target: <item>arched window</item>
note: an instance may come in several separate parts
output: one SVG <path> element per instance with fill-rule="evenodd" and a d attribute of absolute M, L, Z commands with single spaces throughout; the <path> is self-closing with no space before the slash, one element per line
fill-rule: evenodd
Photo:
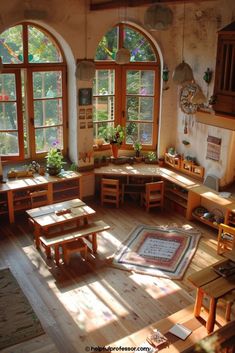
<path fill-rule="evenodd" d="M 152 42 L 144 34 L 127 24 L 119 24 L 106 33 L 100 42 L 97 49 L 95 58 L 96 64 L 96 74 L 93 87 L 93 101 L 94 111 L 93 115 L 94 127 L 94 138 L 102 134 L 102 130 L 109 125 L 115 125 L 119 124 L 126 127 L 126 140 L 123 147 L 128 148 L 137 140 L 141 141 L 145 149 L 155 149 L 157 144 L 158 119 L 159 111 L 160 63 L 159 56 Z M 117 51 L 123 47 L 129 49 L 131 56 L 130 63 L 122 65 L 116 63 L 115 60 Z"/>
<path fill-rule="evenodd" d="M 0 54 L 4 67 L 0 76 L 0 154 L 3 159 L 11 159 L 18 160 L 26 158 L 36 158 L 42 156 L 56 140 L 58 147 L 62 150 L 66 148 L 66 122 L 67 118 L 66 105 L 66 65 L 63 54 L 57 43 L 53 37 L 43 29 L 31 23 L 23 23 L 8 29 L 0 34 Z"/>

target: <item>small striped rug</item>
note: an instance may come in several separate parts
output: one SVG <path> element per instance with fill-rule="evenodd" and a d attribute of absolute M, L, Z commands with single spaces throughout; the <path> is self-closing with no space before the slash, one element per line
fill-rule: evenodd
<path fill-rule="evenodd" d="M 11 272 L 9 268 L 0 269 L 0 350 L 7 347 L 11 346 L 43 334 L 45 333 L 38 318 L 32 308 L 28 300 L 21 289 L 16 279 Z"/>

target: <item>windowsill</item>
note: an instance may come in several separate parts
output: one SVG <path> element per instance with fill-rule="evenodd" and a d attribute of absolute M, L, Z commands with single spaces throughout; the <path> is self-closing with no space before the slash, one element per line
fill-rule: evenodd
<path fill-rule="evenodd" d="M 96 151 L 102 151 L 109 150 L 111 149 L 111 145 L 107 143 L 105 143 L 101 145 L 93 145 L 93 150 Z"/>
<path fill-rule="evenodd" d="M 200 110 L 195 113 L 196 118 L 196 121 L 203 124 L 210 125 L 218 127 L 235 131 L 235 117 L 231 116 L 227 116 L 222 114 L 217 113 L 212 110 L 205 111 L 201 110 Z"/>

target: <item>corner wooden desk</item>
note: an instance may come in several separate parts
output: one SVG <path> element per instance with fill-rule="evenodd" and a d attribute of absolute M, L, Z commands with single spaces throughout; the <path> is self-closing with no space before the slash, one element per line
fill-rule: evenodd
<path fill-rule="evenodd" d="M 222 266 L 227 260 L 223 259 L 208 267 L 199 271 L 194 273 L 187 278 L 197 289 L 197 294 L 194 309 L 194 313 L 195 317 L 199 317 L 201 311 L 204 294 L 208 295 L 210 299 L 209 310 L 208 317 L 206 325 L 207 331 L 209 333 L 213 332 L 214 328 L 216 313 L 216 309 L 217 303 L 219 299 L 226 299 L 226 295 L 230 294 L 233 295 L 235 301 L 235 293 L 231 292 L 235 289 L 235 274 L 231 275 L 227 277 L 223 277 L 214 271 L 213 266 L 218 265 Z"/>

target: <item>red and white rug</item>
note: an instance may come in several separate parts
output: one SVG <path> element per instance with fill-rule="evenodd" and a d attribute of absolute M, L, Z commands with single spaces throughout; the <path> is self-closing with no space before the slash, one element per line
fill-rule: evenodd
<path fill-rule="evenodd" d="M 178 279 L 182 278 L 196 250 L 201 234 L 199 231 L 193 228 L 188 229 L 176 227 L 160 226 L 160 227 L 144 225 L 139 225 L 134 229 L 133 229 L 126 241 L 114 255 L 113 264 L 116 267 L 140 273 L 173 279 Z"/>

